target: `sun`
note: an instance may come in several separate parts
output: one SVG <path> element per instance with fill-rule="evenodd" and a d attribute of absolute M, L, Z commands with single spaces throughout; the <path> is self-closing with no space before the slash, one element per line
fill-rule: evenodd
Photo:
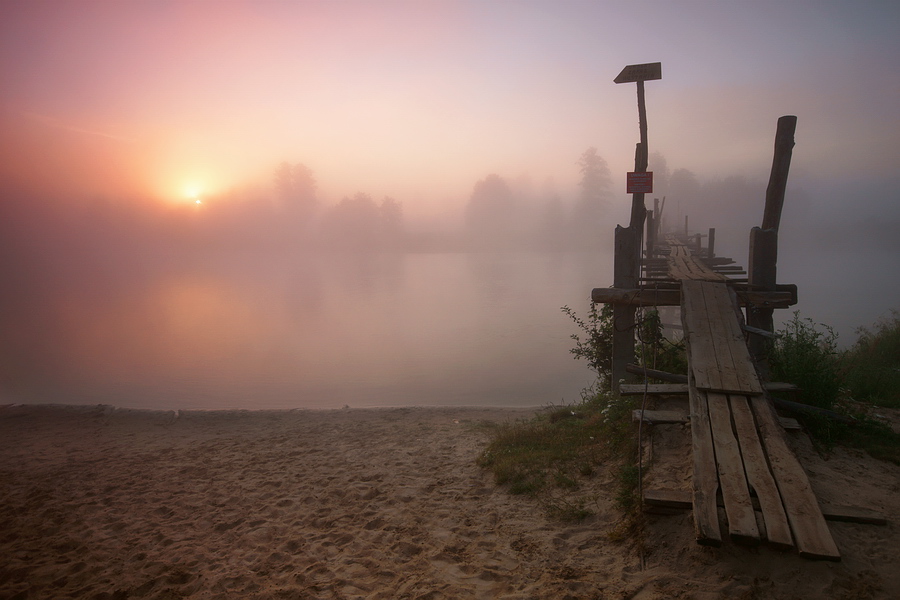
<path fill-rule="evenodd" d="M 184 195 L 187 200 L 194 204 L 199 205 L 203 203 L 202 196 L 203 190 L 199 185 L 195 184 L 191 184 L 184 188 Z"/>

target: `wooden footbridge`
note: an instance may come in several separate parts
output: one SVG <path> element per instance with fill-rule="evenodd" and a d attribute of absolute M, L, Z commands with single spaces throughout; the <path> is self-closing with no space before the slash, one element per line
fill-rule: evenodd
<path fill-rule="evenodd" d="M 721 545 L 724 536 L 719 521 L 719 502 L 724 506 L 727 536 L 733 541 L 745 544 L 767 543 L 781 549 L 794 549 L 809 558 L 839 560 L 840 556 L 804 470 L 788 446 L 779 419 L 765 396 L 765 386 L 758 374 L 745 339 L 740 293 L 747 305 L 747 286 L 734 282 L 715 268 L 716 263 L 673 235 L 656 249 L 665 255 L 666 272 L 659 270 L 660 262 L 652 259 L 645 261 L 652 288 L 665 283 L 679 295 L 689 366 L 688 382 L 679 386 L 654 386 L 654 394 L 687 393 L 689 399 L 693 465 L 691 502 L 697 542 L 706 545 Z M 685 500 L 650 491 L 649 502 L 683 502 Z M 620 384 L 622 393 L 643 393 L 645 385 Z M 605 298 L 602 290 L 596 290 L 595 301 Z M 790 304 L 791 299 L 779 297 L 780 303 Z"/>
<path fill-rule="evenodd" d="M 643 208 L 643 193 L 634 202 L 631 227 L 616 229 L 616 259 L 614 287 L 593 289 L 593 301 L 614 304 L 613 388 L 624 394 L 680 394 L 688 396 L 693 468 L 691 493 L 645 491 L 644 503 L 692 508 L 696 538 L 699 544 L 719 546 L 725 537 L 739 544 L 766 544 L 814 559 L 841 560 L 825 518 L 879 522 L 877 516 L 848 509 L 823 511 L 799 461 L 789 447 L 783 425 L 766 391 L 781 384 L 769 384 L 765 364 L 765 338 L 772 335 L 772 309 L 789 307 L 797 302 L 796 287 L 775 284 L 776 243 L 796 117 L 783 117 L 779 120 L 772 174 L 767 192 L 763 226 L 751 230 L 749 275 L 732 260 L 714 255 L 714 230 L 709 230 L 707 248 L 701 246 L 701 235 L 689 236 L 686 230 L 659 236 L 659 203 L 651 213 Z M 634 374 L 647 371 L 629 364 L 634 361 L 635 308 L 639 306 L 680 306 L 689 365 L 687 378 L 655 373 L 652 377 L 677 382 L 665 384 L 635 384 Z M 655 416 L 660 423 L 680 419 L 669 414 Z M 655 415 L 638 415 L 651 423 Z M 719 506 L 725 507 L 720 521 Z"/>

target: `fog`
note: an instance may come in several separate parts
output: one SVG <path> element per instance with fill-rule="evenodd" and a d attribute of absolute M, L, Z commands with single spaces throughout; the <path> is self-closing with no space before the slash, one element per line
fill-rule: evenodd
<path fill-rule="evenodd" d="M 449 404 L 537 405 L 575 401 L 593 380 L 590 370 L 569 355 L 575 328 L 559 310 L 564 304 L 586 314 L 591 288 L 611 285 L 613 228 L 626 217 L 631 197 L 615 194 L 605 160 L 591 147 L 576 159 L 586 169 L 573 194 L 492 173 L 473 183 L 471 193 L 440 221 L 408 222 L 401 200 L 359 192 L 330 205 L 320 200 L 314 172 L 302 165 L 274 165 L 271 180 L 251 190 L 176 205 L 119 198 L 64 199 L 6 190 L 0 204 L 0 275 L 5 283 L 0 301 L 3 337 L 0 384 L 5 402 L 103 403 L 144 408 L 277 408 Z M 835 328 L 844 346 L 852 342 L 855 329 L 887 314 L 900 296 L 892 262 L 898 249 L 897 224 L 874 201 L 867 210 L 817 210 L 819 194 L 857 194 L 856 188 L 823 191 L 789 187 L 780 235 L 779 282 L 799 284 L 800 314 Z M 717 252 L 746 265 L 748 230 L 761 221 L 766 182 L 738 176 L 705 179 L 685 169 L 669 169 L 665 157 L 655 153 L 652 163 L 668 226 L 682 230 L 686 214 L 691 234 L 717 228 Z M 779 310 L 782 322 L 793 313 Z"/>
<path fill-rule="evenodd" d="M 900 306 L 898 256 L 900 123 L 896 111 L 900 78 L 892 59 L 900 53 L 895 3 L 817 2 L 766 3 L 574 2 L 267 2 L 43 2 L 9 2 L 0 24 L 0 277 L 0 392 L 4 401 L 98 403 L 175 408 L 444 404 L 536 404 L 576 400 L 592 374 L 569 355 L 573 326 L 559 310 L 565 304 L 584 314 L 592 288 L 611 284 L 613 229 L 629 220 L 631 200 L 624 188 L 638 136 L 634 84 L 615 85 L 612 78 L 626 65 L 662 61 L 663 79 L 646 83 L 653 189 L 670 227 L 703 234 L 715 227 L 717 252 L 746 266 L 749 230 L 761 221 L 776 122 L 781 115 L 797 115 L 796 143 L 779 237 L 778 281 L 798 284 L 800 315 L 835 328 L 846 347 L 856 331 Z"/>

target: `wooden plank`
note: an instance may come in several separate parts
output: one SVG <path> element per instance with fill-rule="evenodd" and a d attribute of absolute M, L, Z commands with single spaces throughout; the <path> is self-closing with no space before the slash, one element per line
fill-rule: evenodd
<path fill-rule="evenodd" d="M 786 514 L 800 555 L 807 558 L 840 561 L 840 554 L 828 528 L 806 474 L 796 457 L 787 445 L 783 431 L 777 422 L 774 410 L 763 396 L 755 396 L 750 399 L 751 406 L 770 465 L 783 502 Z"/>
<path fill-rule="evenodd" d="M 718 358 L 715 353 L 705 300 L 702 283 L 687 280 L 682 282 L 682 317 L 685 339 L 688 348 L 689 364 L 694 380 L 694 384 L 700 389 L 721 389 L 721 380 L 718 367 Z"/>
<path fill-rule="evenodd" d="M 685 395 L 689 392 L 687 384 L 650 384 L 645 386 L 644 384 L 622 384 L 619 391 L 621 395 L 643 395 L 645 392 L 649 395 L 678 395 L 680 394 Z"/>
<path fill-rule="evenodd" d="M 723 387 L 729 390 L 736 389 L 750 393 L 763 393 L 740 326 L 741 313 L 732 299 L 727 286 L 723 284 L 708 284 L 703 286 L 708 306 L 716 311 L 710 316 L 712 323 L 711 328 L 715 334 L 714 343 L 717 355 L 721 357 L 723 370 Z"/>
<path fill-rule="evenodd" d="M 766 532 L 765 536 L 770 544 L 780 549 L 794 548 L 793 540 L 778 488 L 768 466 L 766 457 L 760 441 L 749 405 L 745 396 L 730 396 L 731 411 L 749 485 L 756 494 L 762 514 Z"/>
<path fill-rule="evenodd" d="M 747 479 L 739 445 L 732 429 L 731 413 L 727 395 L 710 392 L 706 393 L 718 475 L 727 518 L 730 538 L 736 542 L 746 544 L 759 544 L 760 537 L 747 483 Z"/>
<path fill-rule="evenodd" d="M 709 341 L 716 371 L 716 378 L 711 378 L 709 387 L 698 384 L 698 388 L 724 392 L 733 391 L 743 391 L 744 387 L 739 372 L 739 365 L 734 355 L 734 345 L 729 336 L 728 323 L 734 319 L 734 314 L 723 314 L 720 298 L 716 291 L 720 286 L 702 283 L 698 286 L 704 299 L 710 335 Z M 732 312 L 729 305 L 728 313 Z"/>
<path fill-rule="evenodd" d="M 761 394 L 763 391 L 745 343 L 727 287 L 723 284 L 693 281 L 682 281 L 682 318 L 685 330 L 685 339 L 689 341 L 689 363 L 698 389 L 724 393 L 736 393 L 748 395 Z"/>
<path fill-rule="evenodd" d="M 883 526 L 887 524 L 887 519 L 879 513 L 870 509 L 859 507 L 821 504 L 821 511 L 826 520 Z M 692 495 L 690 491 L 674 490 L 644 489 L 643 494 L 644 505 L 657 506 L 674 509 L 688 510 L 692 509 Z M 755 508 L 757 503 L 753 502 Z"/>
<path fill-rule="evenodd" d="M 679 279 L 711 281 L 727 281 L 726 277 L 714 271 L 699 259 L 694 257 L 688 247 L 680 243 L 671 246 L 672 249 L 668 257 L 669 275 L 675 279 Z"/>
<path fill-rule="evenodd" d="M 643 422 L 650 424 L 664 424 L 685 423 L 689 422 L 689 415 L 682 411 L 645 410 L 635 409 L 632 413 L 632 420 L 637 422 L 642 420 L 643 413 Z"/>
<path fill-rule="evenodd" d="M 689 395 L 692 443 L 692 504 L 696 541 L 702 545 L 720 546 L 722 541 L 718 518 L 716 499 L 718 488 L 718 481 L 706 394 L 702 394 L 691 382 Z"/>
<path fill-rule="evenodd" d="M 869 524 L 882 526 L 887 525 L 887 520 L 884 516 L 877 512 L 869 509 L 859 507 L 834 505 L 828 504 L 820 504 L 820 507 L 826 520 L 856 523 L 863 524 Z"/>

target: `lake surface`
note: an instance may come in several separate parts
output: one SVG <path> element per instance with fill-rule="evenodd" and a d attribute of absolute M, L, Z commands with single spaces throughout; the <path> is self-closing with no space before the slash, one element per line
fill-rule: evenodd
<path fill-rule="evenodd" d="M 3 352 L 0 384 L 3 402 L 92 404 L 101 403 L 122 407 L 164 409 L 262 409 L 437 405 L 533 406 L 575 401 L 594 378 L 589 368 L 570 354 L 575 326 L 559 309 L 565 304 L 585 315 L 591 288 L 610 284 L 612 257 L 586 253 L 367 254 L 289 256 L 272 253 L 239 252 L 180 256 L 161 267 L 127 270 L 117 266 L 111 274 L 62 273 L 28 290 L 6 290 L 2 304 Z"/>

